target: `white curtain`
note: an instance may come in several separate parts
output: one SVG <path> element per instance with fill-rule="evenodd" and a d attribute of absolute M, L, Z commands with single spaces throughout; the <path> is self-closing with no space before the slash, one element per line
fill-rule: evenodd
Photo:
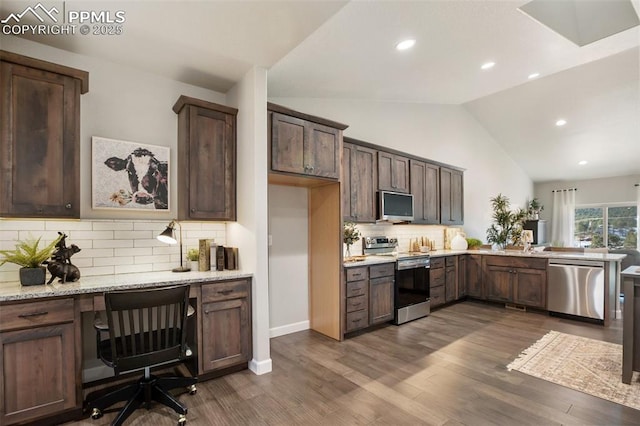
<path fill-rule="evenodd" d="M 553 192 L 552 232 L 552 244 L 556 246 L 571 247 L 574 245 L 575 213 L 575 190 L 571 189 L 567 190 L 557 190 Z"/>
<path fill-rule="evenodd" d="M 637 214 L 638 218 L 637 223 L 637 232 L 636 234 L 638 235 L 637 242 L 637 249 L 640 250 L 640 184 L 636 184 L 637 196 Z"/>

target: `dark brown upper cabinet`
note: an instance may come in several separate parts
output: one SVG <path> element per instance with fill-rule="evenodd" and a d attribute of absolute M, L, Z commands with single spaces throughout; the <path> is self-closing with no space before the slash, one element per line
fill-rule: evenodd
<path fill-rule="evenodd" d="M 217 220 L 236 221 L 236 125 L 237 109 L 189 97 L 182 95 L 172 108 L 178 115 L 178 220 Z"/>
<path fill-rule="evenodd" d="M 270 103 L 268 107 L 270 114 L 270 158 L 271 162 L 270 167 L 271 171 L 299 175 L 306 177 L 323 178 L 336 180 L 340 179 L 342 140 L 342 132 L 347 126 L 317 117 L 312 116 Z"/>
<path fill-rule="evenodd" d="M 378 151 L 378 189 L 388 191 L 408 193 L 410 190 L 409 184 L 410 182 L 409 159 L 406 157 L 382 151 Z"/>
<path fill-rule="evenodd" d="M 420 224 L 440 224 L 440 167 L 436 165 L 417 160 L 410 159 L 410 173 L 411 193 L 414 198 L 414 218 L 413 223 Z"/>
<path fill-rule="evenodd" d="M 80 95 L 88 91 L 88 73 L 83 71 L 0 50 L 0 85 L 2 89 L 0 97 L 0 216 L 11 217 L 29 217 L 80 218 Z"/>
<path fill-rule="evenodd" d="M 441 224 L 446 225 L 459 225 L 463 224 L 463 171 L 442 167 L 440 168 L 441 194 Z"/>
<path fill-rule="evenodd" d="M 376 187 L 377 177 L 376 150 L 349 143 L 345 140 L 343 154 L 342 201 L 343 216 L 344 220 L 356 222 L 375 222 L 376 218 Z"/>

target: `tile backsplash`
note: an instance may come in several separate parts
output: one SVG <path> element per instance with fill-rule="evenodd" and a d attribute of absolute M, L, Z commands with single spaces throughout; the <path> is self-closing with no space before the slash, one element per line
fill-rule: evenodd
<path fill-rule="evenodd" d="M 358 224 L 357 227 L 360 231 L 363 237 L 381 236 L 394 237 L 398 239 L 398 252 L 404 252 L 409 251 L 410 240 L 415 238 L 426 237 L 435 242 L 435 249 L 443 249 L 445 244 L 445 231 L 449 227 L 436 225 L 404 225 L 382 224 Z M 351 249 L 351 253 L 354 255 L 362 253 L 362 241 L 358 241 Z M 455 227 L 461 230 L 461 227 Z"/>
<path fill-rule="evenodd" d="M 76 244 L 81 250 L 72 257 L 72 261 L 80 270 L 82 276 L 107 275 L 119 273 L 144 272 L 169 270 L 179 265 L 179 244 L 167 245 L 157 240 L 156 236 L 164 231 L 170 220 L 82 220 L 78 221 L 60 220 L 22 220 L 0 219 L 0 249 L 14 249 L 17 240 L 42 237 L 41 245 L 51 243 L 58 235 L 59 230 L 67 235 L 67 245 Z M 183 262 L 187 262 L 185 254 L 189 248 L 197 248 L 199 239 L 213 239 L 216 244 L 226 245 L 226 224 L 222 222 L 190 222 L 181 222 L 183 246 Z M 18 266 L 8 263 L 0 267 L 0 283 L 18 281 Z M 176 226 L 176 237 L 180 229 Z"/>

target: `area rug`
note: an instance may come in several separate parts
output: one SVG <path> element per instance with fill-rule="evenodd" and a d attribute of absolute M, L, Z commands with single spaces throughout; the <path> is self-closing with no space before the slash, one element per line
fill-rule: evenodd
<path fill-rule="evenodd" d="M 512 362 L 506 367 L 509 371 L 514 370 L 601 398 L 636 409 L 640 411 L 640 380 L 636 372 L 633 377 L 630 385 L 623 384 L 621 380 L 622 370 L 622 346 L 610 343 L 562 333 L 554 331 L 550 331 L 537 342 L 525 350 Z"/>

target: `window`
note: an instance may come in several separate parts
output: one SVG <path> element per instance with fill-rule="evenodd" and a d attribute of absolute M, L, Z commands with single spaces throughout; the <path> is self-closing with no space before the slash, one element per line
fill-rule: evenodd
<path fill-rule="evenodd" d="M 638 210 L 636 205 L 624 205 L 622 206 L 611 206 L 581 207 L 575 209 L 575 232 L 574 245 L 578 247 L 619 249 L 624 248 L 636 248 L 638 244 Z"/>

